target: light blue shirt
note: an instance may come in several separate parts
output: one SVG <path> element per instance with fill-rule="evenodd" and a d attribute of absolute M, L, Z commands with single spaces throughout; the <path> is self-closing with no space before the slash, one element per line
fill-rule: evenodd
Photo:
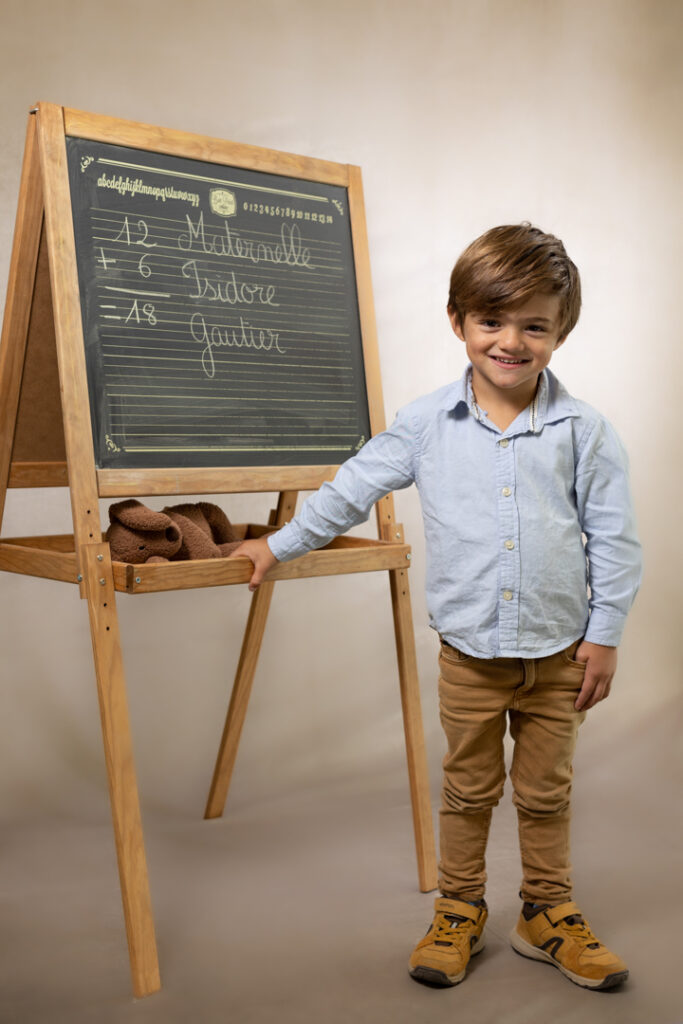
<path fill-rule="evenodd" d="M 386 493 L 416 483 L 421 501 L 426 541 L 426 590 L 431 624 L 448 643 L 475 657 L 543 657 L 560 651 L 579 638 L 616 647 L 640 581 L 641 565 L 629 487 L 626 453 L 613 428 L 599 412 L 571 396 L 548 369 L 542 372 L 535 400 L 504 432 L 494 425 L 473 401 L 470 367 L 463 378 L 405 406 L 388 429 L 372 438 L 357 455 L 341 466 L 335 478 L 306 500 L 299 515 L 267 540 L 274 555 L 284 562 L 329 542 L 335 536 L 366 520 L 373 505 Z"/>

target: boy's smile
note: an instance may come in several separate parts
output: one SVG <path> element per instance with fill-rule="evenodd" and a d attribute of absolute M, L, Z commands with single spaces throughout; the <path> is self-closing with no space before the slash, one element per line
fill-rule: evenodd
<path fill-rule="evenodd" d="M 558 296 L 536 293 L 523 305 L 515 309 L 496 313 L 467 313 L 462 325 L 455 312 L 448 312 L 454 332 L 465 344 L 472 367 L 472 383 L 478 403 L 489 412 L 502 404 L 514 406 L 519 412 L 530 403 L 535 393 L 539 374 L 549 364 L 552 354 L 564 341 L 559 332 L 560 302 Z"/>

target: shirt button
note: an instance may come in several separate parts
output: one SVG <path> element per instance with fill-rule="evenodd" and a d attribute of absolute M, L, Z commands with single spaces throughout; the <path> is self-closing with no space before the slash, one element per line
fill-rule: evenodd
<path fill-rule="evenodd" d="M 504 600 L 508 601 L 512 600 L 513 596 L 512 592 L 508 590 L 505 590 L 502 595 Z"/>
<path fill-rule="evenodd" d="M 509 539 L 505 541 L 505 545 L 504 545 L 507 550 L 513 550 L 515 546 L 514 542 L 510 539 Z"/>
<path fill-rule="evenodd" d="M 508 447 L 510 441 L 506 438 L 504 438 L 499 441 L 500 447 L 504 448 Z"/>
<path fill-rule="evenodd" d="M 501 492 L 504 497 L 508 497 L 512 494 L 510 487 L 506 486 L 502 488 L 502 492 Z"/>

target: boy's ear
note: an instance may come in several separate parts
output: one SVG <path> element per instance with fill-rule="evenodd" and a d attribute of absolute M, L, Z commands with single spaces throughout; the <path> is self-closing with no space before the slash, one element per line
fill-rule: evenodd
<path fill-rule="evenodd" d="M 448 306 L 447 310 L 448 316 L 452 329 L 456 335 L 461 341 L 465 341 L 464 333 L 457 312 Z"/>

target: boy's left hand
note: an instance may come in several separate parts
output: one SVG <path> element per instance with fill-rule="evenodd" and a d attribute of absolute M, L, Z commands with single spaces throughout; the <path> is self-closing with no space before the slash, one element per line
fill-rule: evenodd
<path fill-rule="evenodd" d="M 617 648 L 595 644 L 591 642 L 583 641 L 578 648 L 574 657 L 577 662 L 586 662 L 586 670 L 583 684 L 574 706 L 577 711 L 588 710 L 609 695 L 612 680 L 616 671 L 617 663 Z"/>

